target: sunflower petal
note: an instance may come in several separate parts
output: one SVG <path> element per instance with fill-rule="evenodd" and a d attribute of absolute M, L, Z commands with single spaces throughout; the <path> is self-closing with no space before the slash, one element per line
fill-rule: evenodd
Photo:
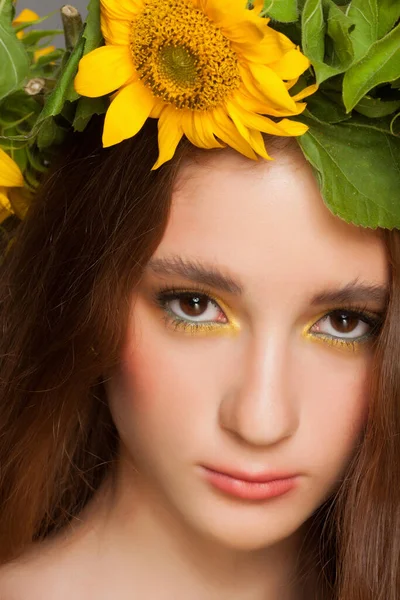
<path fill-rule="evenodd" d="M 192 136 L 197 142 L 191 141 L 201 148 L 209 149 L 214 148 L 221 148 L 224 146 L 215 139 L 212 124 L 212 119 L 210 114 L 206 112 L 192 112 L 190 121 L 192 125 Z"/>
<path fill-rule="evenodd" d="M 24 184 L 23 176 L 21 171 L 19 167 L 9 155 L 5 151 L 0 148 L 0 186 L 5 187 L 22 187 Z"/>
<path fill-rule="evenodd" d="M 118 19 L 130 21 L 143 9 L 144 5 L 144 0 L 100 0 L 102 13 L 108 15 L 112 19 Z"/>
<path fill-rule="evenodd" d="M 182 119 L 181 123 L 183 132 L 190 142 L 194 145 L 198 147 L 203 147 L 201 139 L 195 126 L 194 119 L 194 111 L 188 110 L 183 110 L 182 113 Z"/>
<path fill-rule="evenodd" d="M 296 111 L 295 101 L 289 95 L 282 80 L 272 69 L 267 66 L 258 64 L 250 63 L 249 66 L 254 79 L 257 86 L 262 92 L 266 99 L 271 101 L 277 108 L 282 108 L 290 111 Z"/>
<path fill-rule="evenodd" d="M 158 159 L 151 169 L 154 170 L 158 168 L 173 157 L 178 144 L 184 134 L 181 125 L 181 120 L 180 111 L 171 106 L 167 106 L 162 113 L 158 122 L 158 133 L 159 155 Z"/>
<path fill-rule="evenodd" d="M 266 152 L 264 144 L 260 143 L 260 139 L 255 135 L 256 133 L 255 131 L 251 134 L 249 129 L 246 125 L 242 119 L 240 119 L 235 111 L 228 111 L 232 119 L 234 124 L 242 138 L 246 140 L 256 153 L 262 154 L 260 156 L 267 155 L 264 157 L 269 158 Z M 254 142 L 254 145 L 251 143 Z"/>
<path fill-rule="evenodd" d="M 9 200 L 7 195 L 6 194 L 6 188 L 0 188 L 0 206 L 1 208 L 6 210 L 10 213 L 12 212 L 12 208 Z"/>
<path fill-rule="evenodd" d="M 229 0 L 218 0 L 218 3 L 214 0 L 203 0 L 202 5 L 204 13 L 220 28 L 228 27 L 245 23 L 265 24 L 266 20 L 260 18 L 252 11 L 246 9 L 245 3 Z"/>
<path fill-rule="evenodd" d="M 249 129 L 249 142 L 253 149 L 263 158 L 267 160 L 273 160 L 271 156 L 269 156 L 265 147 L 265 143 L 262 134 L 258 131 L 253 129 Z"/>
<path fill-rule="evenodd" d="M 270 104 L 267 104 L 252 96 L 245 90 L 239 89 L 236 94 L 232 98 L 232 100 L 237 103 L 243 108 L 249 111 L 265 115 L 280 117 L 297 115 L 303 112 L 306 106 L 306 103 L 296 102 L 296 111 L 291 110 L 289 111 L 282 109 L 273 108 Z"/>
<path fill-rule="evenodd" d="M 12 214 L 12 210 L 11 205 L 5 193 L 5 188 L 0 188 L 0 225 Z"/>
<path fill-rule="evenodd" d="M 131 57 L 129 47 L 119 46 L 103 46 L 94 50 L 86 55 L 80 60 L 78 73 L 75 78 L 75 89 L 81 96 L 96 97 L 110 93 L 123 85 L 136 74 Z"/>
<path fill-rule="evenodd" d="M 107 111 L 104 124 L 103 139 L 103 146 L 108 147 L 134 136 L 142 127 L 149 116 L 156 100 L 152 94 L 144 87 L 140 81 L 136 81 L 123 88 L 116 94 Z"/>
<path fill-rule="evenodd" d="M 307 125 L 286 119 L 284 119 L 278 123 L 276 123 L 270 119 L 264 116 L 249 112 L 237 104 L 231 101 L 227 103 L 228 112 L 230 116 L 239 130 L 244 126 L 248 128 L 253 129 L 266 133 L 279 136 L 294 136 L 304 134 L 308 129 Z"/>
<path fill-rule="evenodd" d="M 257 160 L 257 157 L 254 151 L 248 142 L 242 136 L 222 108 L 215 108 L 212 114 L 212 117 L 214 121 L 214 127 L 215 135 L 225 143 L 245 156 L 253 160 Z"/>
<path fill-rule="evenodd" d="M 300 100 L 314 93 L 318 90 L 318 84 L 313 84 L 305 88 L 300 92 L 294 96 L 292 97 L 295 101 Z"/>
<path fill-rule="evenodd" d="M 131 26 L 130 21 L 110 18 L 105 13 L 101 13 L 101 30 L 105 40 L 106 44 L 121 45 L 129 46 L 130 40 Z"/>
<path fill-rule="evenodd" d="M 291 40 L 284 35 L 267 26 L 264 31 L 264 36 L 262 40 L 259 44 L 254 45 L 234 43 L 233 45 L 238 47 L 237 48 L 238 53 L 246 59 L 256 63 L 265 64 L 273 63 L 280 60 L 286 53 L 295 48 L 295 44 L 291 42 Z"/>
<path fill-rule="evenodd" d="M 243 44 L 247 46 L 251 44 L 256 44 L 260 43 L 264 36 L 264 32 L 262 28 L 257 24 L 249 22 L 241 22 L 230 26 L 220 27 L 226 37 L 232 42 Z"/>
<path fill-rule="evenodd" d="M 280 78 L 288 80 L 298 77 L 310 66 L 310 62 L 308 58 L 297 49 L 294 49 L 289 51 L 279 60 L 269 65 Z"/>

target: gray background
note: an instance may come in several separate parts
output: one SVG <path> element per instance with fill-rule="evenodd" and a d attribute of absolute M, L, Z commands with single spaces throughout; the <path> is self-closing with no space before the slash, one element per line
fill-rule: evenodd
<path fill-rule="evenodd" d="M 65 4 L 71 4 L 77 8 L 81 13 L 84 20 L 87 12 L 86 9 L 89 0 L 73 0 L 69 3 L 68 0 L 18 0 L 17 7 L 17 14 L 24 8 L 28 8 L 35 11 L 40 17 L 59 9 Z M 59 13 L 57 13 L 39 25 L 44 29 L 55 29 L 62 28 L 61 19 Z M 55 45 L 62 47 L 63 45 L 63 37 L 59 36 L 55 41 Z"/>

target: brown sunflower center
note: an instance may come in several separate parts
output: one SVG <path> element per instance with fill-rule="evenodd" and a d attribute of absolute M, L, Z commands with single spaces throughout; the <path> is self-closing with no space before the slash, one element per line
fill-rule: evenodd
<path fill-rule="evenodd" d="M 231 92 L 239 87 L 240 81 L 237 56 L 228 40 L 221 31 L 204 13 L 193 6 L 192 0 L 149 0 L 144 9 L 132 23 L 131 36 L 131 48 L 133 60 L 140 77 L 144 84 L 151 89 L 154 95 L 178 108 L 187 108 L 195 110 L 206 110 L 218 106 Z"/>

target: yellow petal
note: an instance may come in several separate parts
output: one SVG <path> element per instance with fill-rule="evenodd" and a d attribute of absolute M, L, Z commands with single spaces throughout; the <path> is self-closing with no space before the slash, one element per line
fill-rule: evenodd
<path fill-rule="evenodd" d="M 254 45 L 233 43 L 233 46 L 237 48 L 238 53 L 246 59 L 256 63 L 265 64 L 269 64 L 280 60 L 286 53 L 295 48 L 295 44 L 288 38 L 284 35 L 267 26 L 266 25 L 263 40 L 258 44 Z"/>
<path fill-rule="evenodd" d="M 80 60 L 78 72 L 74 82 L 76 91 L 81 95 L 91 97 L 96 97 L 105 95 L 119 88 L 136 75 L 129 48 L 124 46 L 113 46 L 109 45 L 100 47 L 87 54 Z"/>
<path fill-rule="evenodd" d="M 298 49 L 294 49 L 284 54 L 284 55 L 281 59 L 269 65 L 281 79 L 289 80 L 298 77 L 310 66 L 310 62 Z"/>
<path fill-rule="evenodd" d="M 229 101 L 227 104 L 228 111 L 230 116 L 239 130 L 244 126 L 248 128 L 257 130 L 266 133 L 279 136 L 292 136 L 301 135 L 307 131 L 308 127 L 304 124 L 286 119 L 284 119 L 278 123 L 276 123 L 267 117 L 247 111 L 236 103 Z"/>
<path fill-rule="evenodd" d="M 32 202 L 32 194 L 25 188 L 10 188 L 8 191 L 8 196 L 13 214 L 15 214 L 19 219 L 23 220 L 27 213 L 28 209 Z"/>
<path fill-rule="evenodd" d="M 105 118 L 103 136 L 103 146 L 108 147 L 134 136 L 140 130 L 147 119 L 156 101 L 154 97 L 143 85 L 139 80 L 123 88 L 116 94 L 109 107 Z"/>
<path fill-rule="evenodd" d="M 287 110 L 274 108 L 271 104 L 261 101 L 257 98 L 255 98 L 245 90 L 240 89 L 232 96 L 232 100 L 248 111 L 266 115 L 279 117 L 286 116 L 291 116 L 299 114 L 306 108 L 306 103 L 296 102 L 296 110 Z"/>
<path fill-rule="evenodd" d="M 100 0 L 102 13 L 108 14 L 111 18 L 131 21 L 144 7 L 144 0 Z"/>
<path fill-rule="evenodd" d="M 247 45 L 260 43 L 264 36 L 264 32 L 262 28 L 254 23 L 243 21 L 232 25 L 221 27 L 223 33 L 231 42 L 242 43 Z"/>
<path fill-rule="evenodd" d="M 173 157 L 178 144 L 182 137 L 183 133 L 181 125 L 181 119 L 180 110 L 168 105 L 162 113 L 158 122 L 158 133 L 159 155 L 158 159 L 151 169 L 154 170 L 158 168 Z"/>
<path fill-rule="evenodd" d="M 23 175 L 19 167 L 12 159 L 9 155 L 0 148 L 0 186 L 5 187 L 20 187 L 24 185 Z"/>
<path fill-rule="evenodd" d="M 122 20 L 109 17 L 104 11 L 101 15 L 101 29 L 105 40 L 107 44 L 120 45 L 124 45 L 128 46 L 130 42 L 131 24 L 129 20 Z"/>
<path fill-rule="evenodd" d="M 199 147 L 203 147 L 201 143 L 201 140 L 197 133 L 197 131 L 194 122 L 194 111 L 190 110 L 183 110 L 181 117 L 181 124 L 183 132 L 190 142 L 194 145 Z"/>
<path fill-rule="evenodd" d="M 253 160 L 257 160 L 257 157 L 249 143 L 242 137 L 233 123 L 222 108 L 215 108 L 212 114 L 214 122 L 214 127 L 215 135 L 225 143 L 245 156 Z"/>
<path fill-rule="evenodd" d="M 267 160 L 274 160 L 268 154 L 266 149 L 264 139 L 260 131 L 249 129 L 249 142 L 253 149 L 263 158 Z"/>
<path fill-rule="evenodd" d="M 313 84 L 305 88 L 300 92 L 294 96 L 292 98 L 297 101 L 309 96 L 310 95 L 314 93 L 318 90 L 318 84 Z"/>
<path fill-rule="evenodd" d="M 51 53 L 55 50 L 55 46 L 50 46 L 43 48 L 39 49 L 34 52 L 34 62 L 37 62 L 41 57 Z"/>
<path fill-rule="evenodd" d="M 189 110 L 182 111 L 181 121 L 183 132 L 192 144 L 201 148 L 209 149 L 214 148 L 219 148 L 224 147 L 214 137 L 212 116 L 205 112 L 197 112 Z"/>
<path fill-rule="evenodd" d="M 230 117 L 231 117 L 237 129 L 240 134 L 249 144 L 256 152 L 267 159 L 271 158 L 267 154 L 262 137 L 258 130 L 258 134 L 254 129 L 252 132 L 250 130 L 244 122 L 243 119 L 239 118 L 237 112 L 233 110 L 229 110 Z"/>
<path fill-rule="evenodd" d="M 39 19 L 39 15 L 35 12 L 29 9 L 23 9 L 19 15 L 13 20 L 13 25 L 18 25 L 22 24 L 26 22 L 35 21 Z"/>
<path fill-rule="evenodd" d="M 7 191 L 5 187 L 0 187 L 0 206 L 1 208 L 6 210 L 10 213 L 12 212 L 12 208 L 8 198 L 6 192 Z"/>
<path fill-rule="evenodd" d="M 13 212 L 12 207 L 7 195 L 7 189 L 4 187 L 0 187 L 0 224 L 4 222 L 7 218 L 13 214 Z"/>
<path fill-rule="evenodd" d="M 294 101 L 288 93 L 283 82 L 277 74 L 272 69 L 267 66 L 258 64 L 250 63 L 249 66 L 256 85 L 260 89 L 266 100 L 270 101 L 278 108 L 282 108 L 288 110 L 296 111 L 296 106 Z"/>
<path fill-rule="evenodd" d="M 203 11 L 213 22 L 221 28 L 244 23 L 266 24 L 266 20 L 259 18 L 254 11 L 248 10 L 247 11 L 245 3 L 241 2 L 241 0 L 232 2 L 232 0 L 204 0 L 200 3 Z"/>

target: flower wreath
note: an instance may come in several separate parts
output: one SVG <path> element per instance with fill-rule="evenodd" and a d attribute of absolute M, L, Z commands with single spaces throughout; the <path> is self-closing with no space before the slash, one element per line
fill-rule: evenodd
<path fill-rule="evenodd" d="M 400 78 L 400 2 L 385 0 L 277 0 L 233 0 L 90 0 L 85 25 L 75 7 L 67 5 L 61 9 L 66 49 L 47 45 L 59 31 L 34 28 L 45 19 L 26 9 L 16 17 L 13 0 L 0 0 L 0 229 L 7 229 L 7 223 L 24 217 L 32 195 L 61 145 L 68 130 L 83 131 L 94 114 L 104 114 L 103 146 L 110 146 L 135 135 L 149 117 L 158 119 L 159 155 L 154 170 L 170 159 L 183 135 L 200 148 L 217 148 L 229 145 L 251 159 L 269 159 L 262 132 L 283 136 L 297 136 L 300 147 L 315 171 L 324 201 L 332 213 L 352 224 L 372 228 L 400 228 Z"/>

